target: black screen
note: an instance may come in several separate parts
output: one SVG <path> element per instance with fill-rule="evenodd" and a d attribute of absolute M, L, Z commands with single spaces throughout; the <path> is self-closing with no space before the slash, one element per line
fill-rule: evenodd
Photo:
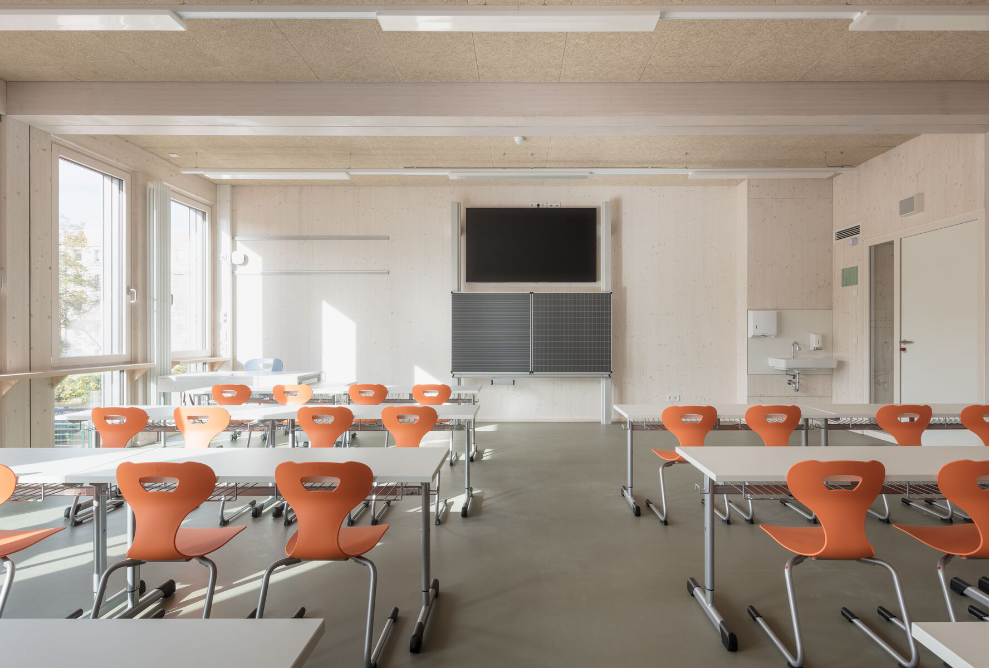
<path fill-rule="evenodd" d="M 466 281 L 471 282 L 597 282 L 597 208 L 468 208 L 466 214 Z"/>

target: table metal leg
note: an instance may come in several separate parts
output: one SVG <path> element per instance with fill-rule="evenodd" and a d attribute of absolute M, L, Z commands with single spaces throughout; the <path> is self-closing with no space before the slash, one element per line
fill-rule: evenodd
<path fill-rule="evenodd" d="M 694 597 L 721 635 L 722 642 L 726 649 L 732 652 L 737 651 L 737 637 L 728 627 L 723 618 L 715 606 L 714 598 L 715 580 L 715 540 L 714 531 L 715 527 L 714 514 L 714 483 L 710 478 L 705 477 L 703 493 L 705 501 L 703 505 L 705 532 L 704 550 L 705 570 L 705 582 L 703 586 L 699 585 L 693 577 L 689 578 L 687 583 L 688 593 Z"/>
<path fill-rule="evenodd" d="M 108 496 L 107 485 L 103 484 L 93 485 L 93 529 L 94 533 L 93 542 L 93 563 L 94 569 L 93 578 L 93 593 L 97 591 L 100 579 L 107 566 L 107 512 L 106 507 Z"/>
<path fill-rule="evenodd" d="M 828 419 L 821 420 L 821 446 L 828 446 L 829 440 Z"/>
<path fill-rule="evenodd" d="M 622 496 L 630 506 L 635 516 L 640 516 L 641 511 L 633 496 L 633 424 L 631 420 L 627 420 L 626 424 L 627 434 L 627 484 L 621 488 L 621 492 Z"/>
<path fill-rule="evenodd" d="M 464 421 L 465 443 L 465 455 L 464 459 L 465 477 L 465 497 L 461 512 L 461 517 L 468 517 L 473 493 L 471 485 L 470 472 L 470 466 L 472 458 L 470 453 L 471 443 L 471 425 L 472 421 Z"/>
<path fill-rule="evenodd" d="M 419 653 L 422 647 L 425 626 L 431 613 L 433 603 L 439 594 L 439 583 L 437 579 L 431 579 L 430 572 L 430 522 L 431 518 L 430 505 L 430 483 L 422 483 L 421 488 L 421 578 L 422 606 L 416 622 L 413 634 L 410 641 L 410 652 Z"/>
<path fill-rule="evenodd" d="M 801 423 L 802 428 L 801 435 L 801 446 L 809 446 L 809 418 L 802 418 Z"/>
<path fill-rule="evenodd" d="M 294 419 L 290 419 L 288 422 L 289 436 L 289 443 L 290 447 L 294 448 L 297 446 L 296 437 L 296 433 L 295 429 L 296 425 Z"/>

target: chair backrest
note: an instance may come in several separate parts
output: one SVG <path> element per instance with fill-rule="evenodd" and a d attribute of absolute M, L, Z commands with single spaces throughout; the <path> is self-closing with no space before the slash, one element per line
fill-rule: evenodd
<path fill-rule="evenodd" d="M 717 418 L 717 410 L 711 406 L 669 406 L 663 412 L 661 418 L 664 427 L 676 437 L 681 447 L 703 446 L 706 436 L 715 425 Z"/>
<path fill-rule="evenodd" d="M 353 423 L 353 413 L 349 408 L 342 406 L 303 406 L 298 409 L 297 416 L 298 423 L 310 439 L 310 447 L 334 447 L 337 439 L 350 428 Z"/>
<path fill-rule="evenodd" d="M 101 447 L 108 448 L 121 448 L 126 447 L 130 439 L 140 432 L 147 426 L 149 419 L 147 412 L 142 409 L 133 407 L 97 407 L 92 410 L 91 419 L 95 428 L 100 435 Z"/>
<path fill-rule="evenodd" d="M 266 371 L 279 372 L 283 370 L 283 361 L 277 358 L 253 358 L 244 363 L 244 371 Z"/>
<path fill-rule="evenodd" d="M 963 425 L 978 436 L 984 445 L 989 446 L 989 423 L 985 418 L 989 413 L 989 405 L 972 405 L 965 408 L 961 411 L 960 418 Z"/>
<path fill-rule="evenodd" d="M 421 405 L 440 405 L 448 402 L 452 394 L 452 388 L 444 384 L 418 384 L 413 386 L 412 391 L 412 395 L 415 402 Z"/>
<path fill-rule="evenodd" d="M 252 391 L 249 386 L 240 384 L 222 384 L 220 385 L 213 385 L 211 391 L 212 397 L 216 404 L 221 405 L 241 405 L 247 403 L 250 399 L 252 395 Z"/>
<path fill-rule="evenodd" d="M 989 558 L 989 489 L 984 489 L 979 486 L 979 479 L 989 479 L 989 461 L 960 460 L 945 464 L 939 471 L 937 479 L 940 490 L 951 503 L 966 512 L 970 516 L 978 531 L 981 539 L 978 548 L 962 557 Z"/>
<path fill-rule="evenodd" d="M 349 387 L 348 391 L 351 402 L 358 405 L 376 405 L 385 401 L 388 391 L 384 385 L 378 384 L 354 384 Z"/>
<path fill-rule="evenodd" d="M 879 427 L 894 437 L 898 445 L 905 446 L 921 446 L 922 435 L 930 423 L 932 415 L 932 408 L 927 405 L 905 405 L 889 405 L 881 407 L 876 414 L 876 420 Z M 911 418 L 911 421 L 901 421 L 901 418 Z"/>
<path fill-rule="evenodd" d="M 339 542 L 341 526 L 350 511 L 366 498 L 373 487 L 373 475 L 371 469 L 363 463 L 349 461 L 341 463 L 321 462 L 300 463 L 284 461 L 275 468 L 275 479 L 278 489 L 296 514 L 298 521 L 298 530 L 289 557 L 307 560 L 325 560 L 346 559 L 353 555 L 344 551 Z M 335 479 L 338 486 L 329 490 L 310 490 L 305 487 L 305 482 L 325 482 Z"/>
<path fill-rule="evenodd" d="M 127 552 L 128 558 L 152 561 L 163 561 L 189 559 L 177 549 L 175 542 L 176 535 L 184 519 L 209 498 L 215 488 L 216 476 L 209 466 L 196 462 L 159 462 L 137 463 L 124 461 L 117 468 L 117 482 L 121 493 L 134 513 L 136 530 L 133 542 Z M 144 483 L 166 483 L 175 481 L 178 485 L 172 490 L 152 491 L 145 489 Z"/>
<path fill-rule="evenodd" d="M 226 409 L 219 407 L 204 407 L 191 406 L 187 407 L 177 407 L 174 411 L 174 420 L 177 428 L 184 435 L 185 447 L 190 448 L 208 448 L 212 440 L 229 426 L 230 420 L 230 414 Z"/>
<path fill-rule="evenodd" d="M 290 385 L 275 385 L 273 388 L 273 396 L 276 402 L 282 405 L 301 405 L 306 403 L 313 397 L 313 389 L 310 385 L 302 384 L 297 385 L 292 384 Z"/>
<path fill-rule="evenodd" d="M 17 481 L 17 477 L 11 469 L 4 465 L 0 465 L 0 504 L 4 503 L 12 496 L 16 486 Z"/>
<path fill-rule="evenodd" d="M 382 411 L 382 421 L 385 427 L 394 438 L 396 447 L 419 447 L 423 437 L 434 428 L 437 422 L 437 413 L 434 408 L 427 406 L 387 406 Z M 399 418 L 416 418 L 410 421 L 403 421 Z"/>
<path fill-rule="evenodd" d="M 750 407 L 746 412 L 745 417 L 745 424 L 760 436 L 766 446 L 788 446 L 790 437 L 800 421 L 802 415 L 799 406 L 791 405 L 758 405 Z"/>
<path fill-rule="evenodd" d="M 882 463 L 875 461 L 823 461 L 810 460 L 796 463 L 787 472 L 787 482 L 790 493 L 816 515 L 824 531 L 825 541 L 819 552 L 809 556 L 832 559 L 855 559 L 873 557 L 875 552 L 866 534 L 865 525 L 868 509 L 878 497 L 882 489 L 885 477 L 885 469 Z M 837 482 L 856 482 L 852 489 L 830 489 L 825 483 L 830 480 Z"/>

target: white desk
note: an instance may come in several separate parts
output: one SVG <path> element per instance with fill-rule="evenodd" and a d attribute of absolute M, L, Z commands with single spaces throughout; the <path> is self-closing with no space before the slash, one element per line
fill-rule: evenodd
<path fill-rule="evenodd" d="M 411 643 L 414 652 L 421 648 L 425 625 L 438 592 L 439 582 L 430 576 L 430 531 L 432 518 L 430 506 L 430 492 L 431 482 L 441 469 L 446 458 L 446 450 L 438 448 L 388 448 L 360 449 L 326 448 L 269 448 L 249 449 L 241 448 L 201 449 L 169 448 L 143 453 L 128 460 L 136 462 L 175 462 L 196 461 L 210 466 L 216 475 L 218 484 L 274 484 L 276 466 L 285 461 L 308 462 L 337 462 L 356 461 L 366 464 L 373 470 L 375 483 L 401 483 L 420 486 L 421 502 L 421 581 L 422 605 Z M 108 484 L 115 482 L 117 463 L 112 463 L 86 471 L 77 476 L 91 482 Z M 140 582 L 139 571 L 136 567 L 129 583 Z M 223 662 L 217 665 L 237 665 L 232 662 Z M 72 482 L 76 476 L 69 475 L 67 481 Z"/>
<path fill-rule="evenodd" d="M 656 404 L 623 404 L 614 406 L 615 411 L 624 418 L 627 435 L 627 483 L 621 489 L 621 494 L 636 516 L 640 516 L 640 507 L 635 500 L 633 492 L 633 431 L 666 430 L 661 417 L 664 410 L 669 406 L 684 405 L 676 403 L 658 403 Z M 713 405 L 719 414 L 714 429 L 722 430 L 739 430 L 749 428 L 745 425 L 744 416 L 750 405 L 746 404 L 718 404 Z M 813 408 L 801 406 L 802 418 L 798 428 L 801 432 L 802 445 L 807 445 L 811 420 L 821 420 L 830 417 L 831 413 Z"/>
<path fill-rule="evenodd" d="M 885 404 L 827 404 L 814 410 L 826 413 L 824 417 L 817 415 L 813 418 L 821 427 L 822 431 L 821 435 L 822 445 L 827 445 L 829 430 L 847 430 L 882 431 L 875 419 L 876 412 Z M 962 410 L 970 404 L 960 403 L 948 403 L 946 404 L 929 404 L 932 409 L 932 418 L 928 428 L 932 430 L 966 430 L 959 417 Z M 801 406 L 802 411 L 809 407 Z"/>
<path fill-rule="evenodd" d="M 916 622 L 911 625 L 912 634 L 915 639 L 930 650 L 940 659 L 952 668 L 989 668 L 989 655 L 986 651 L 987 625 L 976 622 Z"/>
<path fill-rule="evenodd" d="M 715 446 L 676 448 L 677 453 L 704 474 L 704 549 L 705 573 L 703 586 L 693 578 L 688 579 L 688 588 L 720 633 L 723 643 L 729 651 L 736 651 L 737 640 L 716 608 L 714 599 L 715 581 L 714 516 L 715 494 L 738 494 L 737 484 L 753 482 L 785 484 L 787 471 L 794 463 L 810 459 L 825 461 L 843 460 L 880 461 L 886 467 L 886 481 L 929 483 L 935 480 L 942 465 L 955 460 L 971 458 L 974 449 L 969 446 L 902 447 L 878 445 L 874 446 L 847 446 L 807 449 L 790 447 L 767 448 L 763 446 L 719 447 Z"/>
<path fill-rule="evenodd" d="M 163 376 L 158 379 L 158 392 L 188 392 L 211 387 L 217 384 L 242 384 L 269 390 L 276 384 L 310 384 L 318 382 L 322 377 L 322 371 L 287 372 L 283 371 L 218 371 L 214 372 L 193 372 Z"/>
<path fill-rule="evenodd" d="M 43 668 L 70 666 L 77 668 L 103 668 L 108 665 L 136 662 L 144 668 L 173 668 L 177 666 L 236 666 L 246 668 L 301 668 L 325 631 L 323 619 L 221 619 L 101 620 L 88 623 L 79 620 L 39 619 L 35 620 L 5 619 L 0 626 L 0 642 L 4 665 L 15 667 L 36 666 Z"/>

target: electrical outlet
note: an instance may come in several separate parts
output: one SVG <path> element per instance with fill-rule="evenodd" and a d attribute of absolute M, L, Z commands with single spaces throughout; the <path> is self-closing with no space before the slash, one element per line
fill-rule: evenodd
<path fill-rule="evenodd" d="M 551 202 L 547 205 L 551 208 L 561 208 L 561 203 L 559 202 Z"/>
<path fill-rule="evenodd" d="M 546 202 L 534 202 L 529 204 L 530 208 L 548 208 L 550 205 Z"/>
<path fill-rule="evenodd" d="M 676 394 L 669 394 L 667 398 L 667 400 L 672 402 L 676 402 L 680 400 L 680 395 Z"/>

